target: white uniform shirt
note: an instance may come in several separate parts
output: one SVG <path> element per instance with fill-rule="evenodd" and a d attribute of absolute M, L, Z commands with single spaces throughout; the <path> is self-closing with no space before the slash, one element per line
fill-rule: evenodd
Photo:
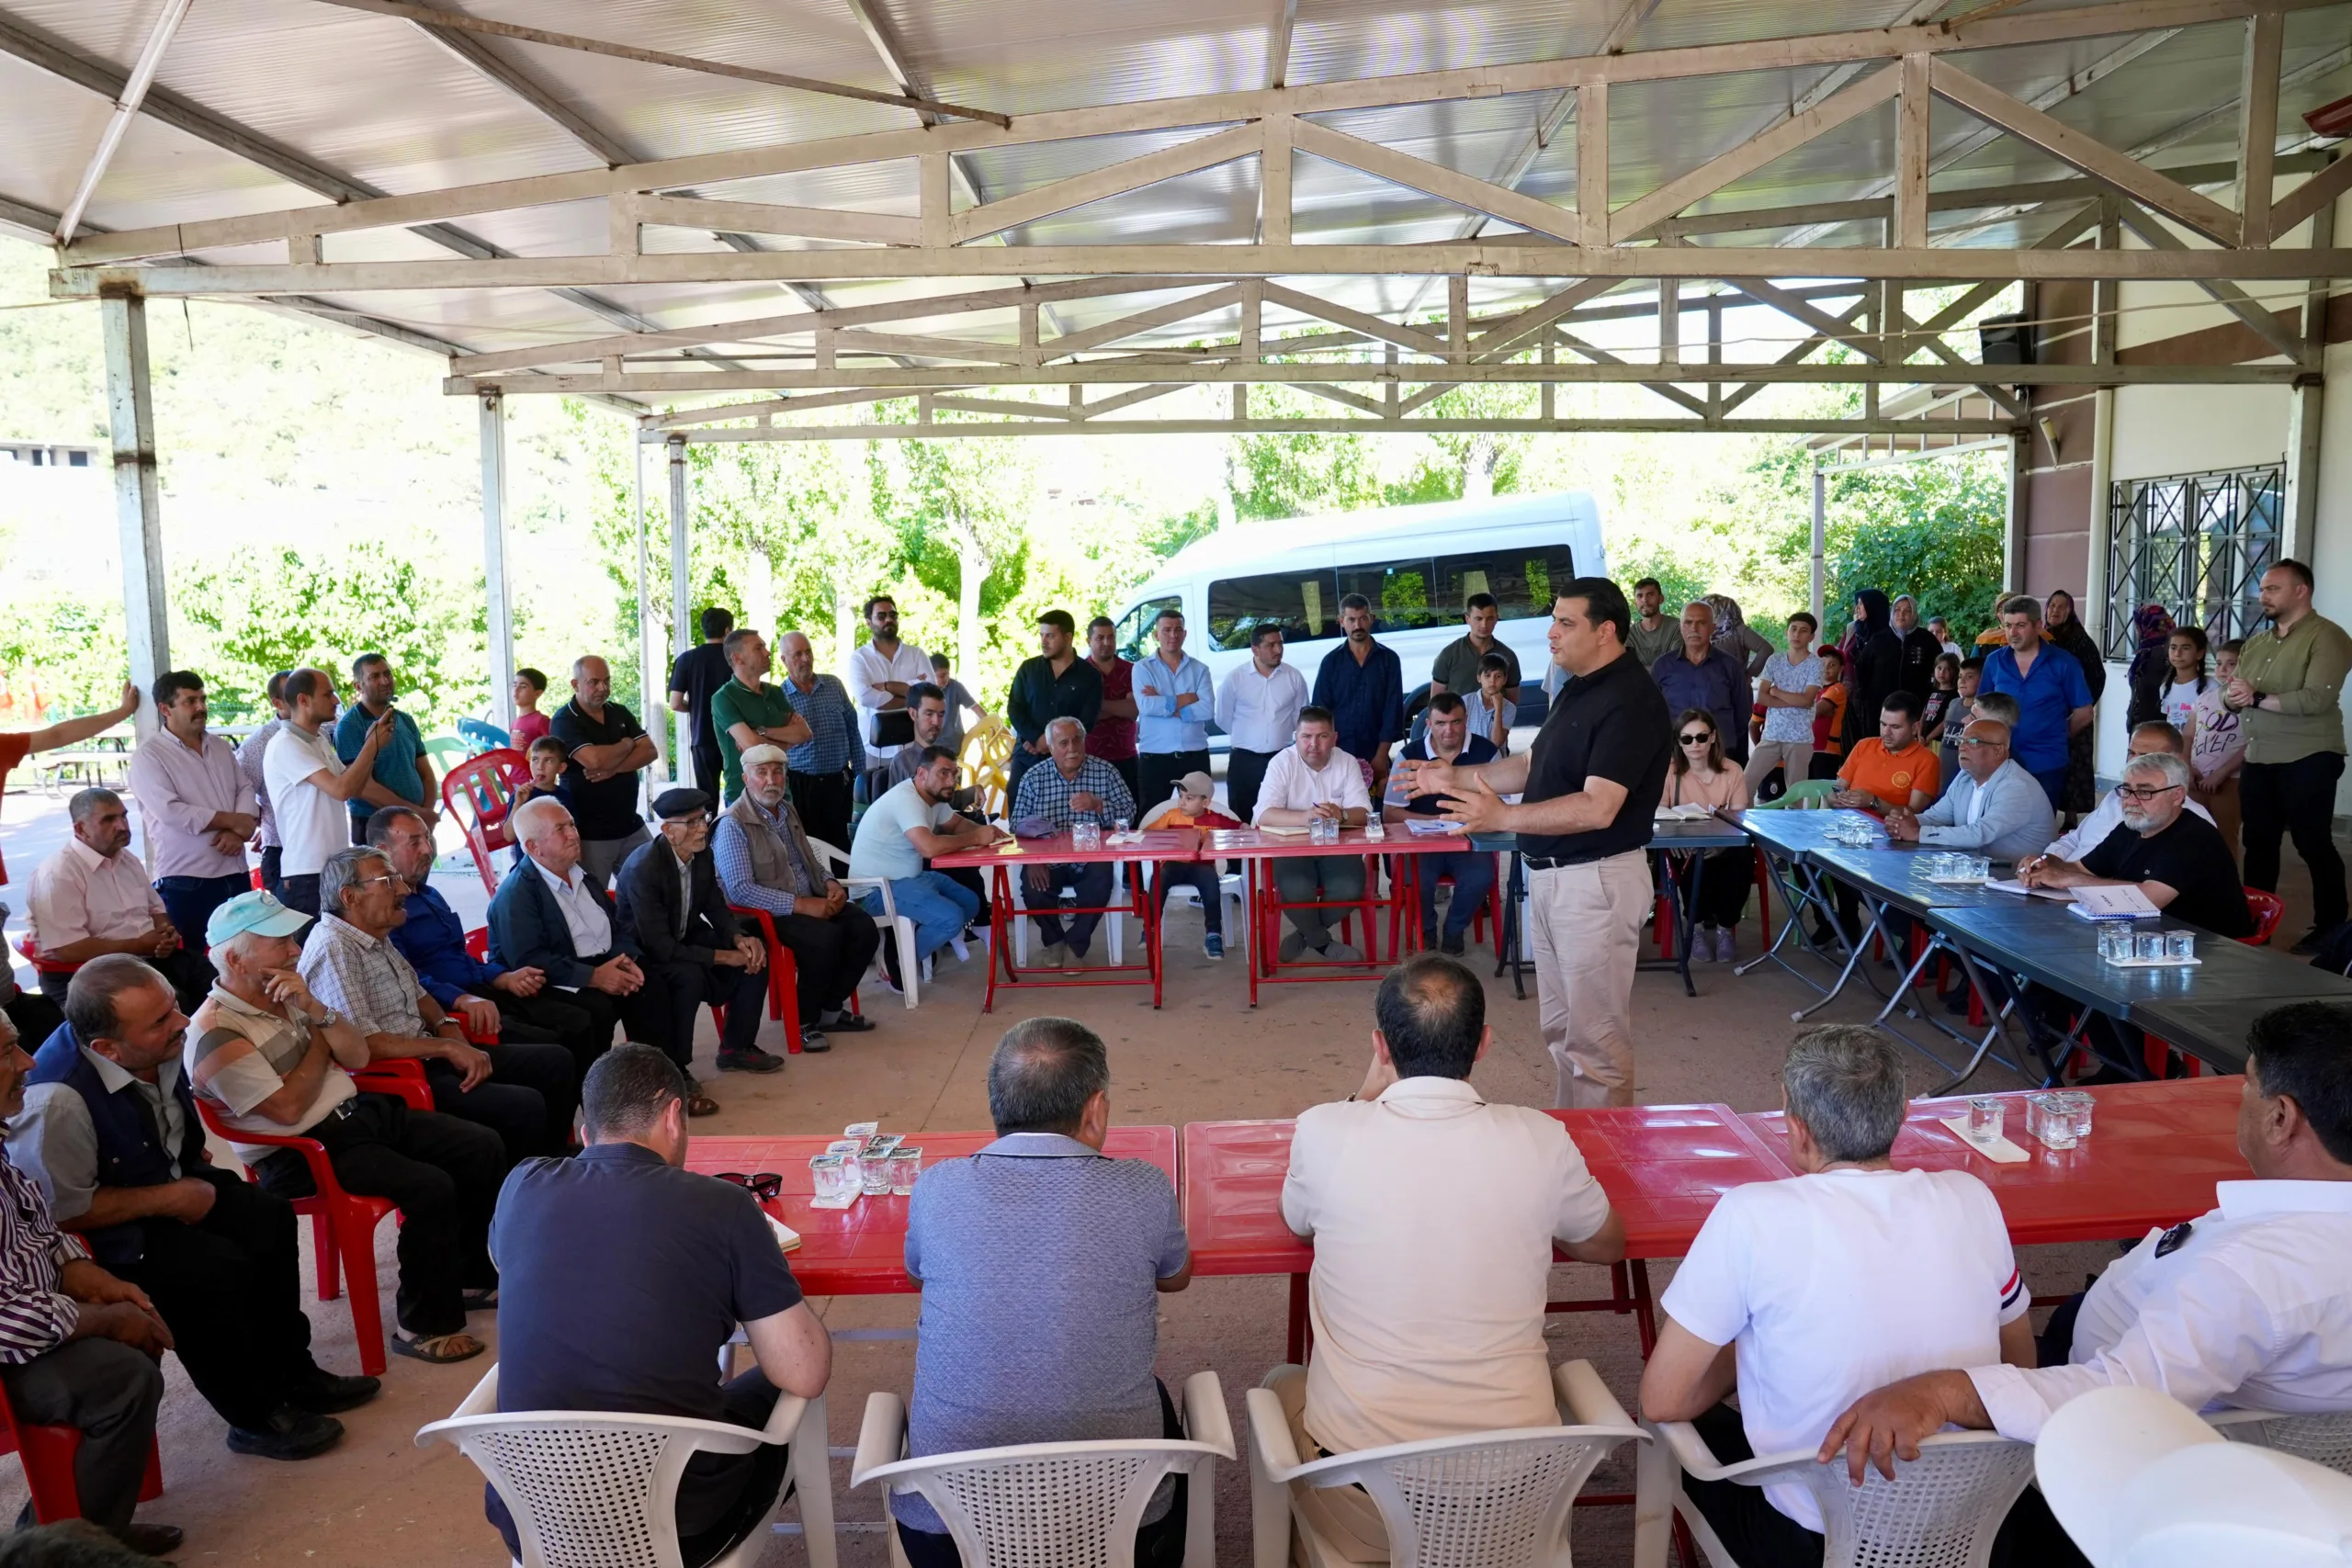
<path fill-rule="evenodd" d="M 1293 746 L 1298 714 L 1308 702 L 1309 689 L 1303 673 L 1286 663 L 1278 664 L 1271 674 L 1261 674 L 1254 660 L 1238 667 L 1216 685 L 1215 705 L 1217 725 L 1228 732 L 1234 748 L 1261 753 L 1280 752 Z"/>
<path fill-rule="evenodd" d="M 901 640 L 894 656 L 886 659 L 871 642 L 860 646 L 851 653 L 845 683 L 858 709 L 868 770 L 886 767 L 900 749 L 899 744 L 879 745 L 876 739 L 879 713 L 888 704 L 904 702 L 881 687 L 881 682 L 893 682 L 910 684 L 933 682 L 933 668 L 925 651 Z"/>
<path fill-rule="evenodd" d="M 1607 1224 L 1611 1206 L 1561 1122 L 1533 1109 L 1486 1103 L 1467 1081 L 1419 1076 L 1396 1082 L 1374 1101 L 1314 1106 L 1298 1117 L 1282 1201 L 1285 1223 L 1315 1239 L 1308 1311 L 1316 1346 L 1306 1376 L 1305 1423 L 1317 1442 L 1334 1453 L 1432 1437 L 1558 1423 L 1543 1331 L 1554 1240 L 1585 1241 Z"/>
<path fill-rule="evenodd" d="M 1817 1447 L 1834 1419 L 1860 1396 L 1909 1375 L 1946 1367 L 1998 1361 L 2000 1326 L 2030 1310 L 1997 1203 L 1983 1181 L 1962 1171 L 1841 1169 L 1734 1188 L 1717 1202 L 1661 1299 L 1664 1309 L 1687 1330 L 1715 1346 L 1736 1343 L 1740 1410 L 1746 1434 L 1758 1457 Z M 1817 1506 L 1804 1484 L 1790 1482 L 1765 1489 L 1773 1506 L 1811 1531 L 1824 1529 Z"/>
<path fill-rule="evenodd" d="M 274 738 L 264 757 L 264 773 L 283 847 L 280 866 L 281 876 L 316 875 L 333 852 L 351 845 L 350 820 L 345 804 L 309 782 L 321 770 L 337 777 L 345 771 L 327 726 L 310 735 L 290 722 Z"/>
<path fill-rule="evenodd" d="M 1261 821 L 1269 809 L 1306 810 L 1324 803 L 1370 810 L 1371 803 L 1361 763 L 1343 750 L 1335 746 L 1324 767 L 1319 772 L 1307 766 L 1294 745 L 1277 753 L 1268 766 L 1253 814 L 1253 821 Z"/>
<path fill-rule="evenodd" d="M 2098 1388 L 2121 1384 L 2159 1389 L 2193 1409 L 2233 1407 L 2309 1414 L 2352 1409 L 2352 1182 L 2246 1179 L 2217 1183 L 2218 1209 L 2191 1222 L 2185 1240 L 2161 1258 L 2155 1253 L 2165 1233 L 2157 1230 L 2106 1270 L 2088 1292 L 2077 1318 L 2069 1366 L 2035 1370 L 1980 1366 L 1968 1373 L 1997 1430 L 2014 1439 L 2035 1441 L 2049 1416 L 2073 1397 Z"/>

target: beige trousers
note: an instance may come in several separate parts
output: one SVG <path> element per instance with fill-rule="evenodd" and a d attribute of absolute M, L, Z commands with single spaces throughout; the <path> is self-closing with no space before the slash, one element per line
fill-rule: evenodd
<path fill-rule="evenodd" d="M 1351 1562 L 1385 1563 L 1391 1557 L 1385 1523 L 1376 1506 L 1360 1485 L 1315 1487 L 1295 1483 L 1290 1489 L 1296 1507 L 1311 1526 L 1344 1558 Z M 1275 1393 L 1283 1404 L 1297 1455 L 1303 1462 L 1311 1462 L 1320 1456 L 1321 1444 L 1306 1427 L 1303 1417 L 1306 1375 L 1303 1367 L 1286 1365 L 1272 1369 L 1261 1384 Z"/>
<path fill-rule="evenodd" d="M 1529 906 L 1538 984 L 1541 1032 L 1555 1066 L 1555 1108 L 1633 1104 L 1635 1086 L 1630 1010 L 1643 918 L 1655 897 L 1645 853 L 1631 851 L 1596 862 L 1530 872 Z"/>
<path fill-rule="evenodd" d="M 1751 799 L 1775 767 L 1783 770 L 1785 786 L 1807 779 L 1814 749 L 1809 739 L 1802 742 L 1759 741 L 1753 744 L 1745 774 Z"/>

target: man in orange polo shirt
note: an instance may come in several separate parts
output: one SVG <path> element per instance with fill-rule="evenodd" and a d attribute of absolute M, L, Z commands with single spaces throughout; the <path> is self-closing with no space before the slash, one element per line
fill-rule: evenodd
<path fill-rule="evenodd" d="M 1922 700 L 1916 694 L 1901 689 L 1888 695 L 1881 709 L 1878 739 L 1863 739 L 1853 748 L 1838 774 L 1842 787 L 1831 796 L 1835 807 L 1883 813 L 1889 808 L 1923 809 L 1937 798 L 1939 765 L 1936 752 L 1925 744 L 1921 736 Z"/>

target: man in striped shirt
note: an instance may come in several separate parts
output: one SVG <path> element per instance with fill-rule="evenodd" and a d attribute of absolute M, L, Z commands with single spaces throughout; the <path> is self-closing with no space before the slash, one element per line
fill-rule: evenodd
<path fill-rule="evenodd" d="M 785 690 L 795 713 L 805 718 L 812 733 L 810 739 L 787 750 L 788 784 L 795 806 L 810 835 L 838 849 L 848 849 L 854 781 L 867 770 L 867 756 L 859 733 L 858 716 L 841 680 L 814 671 L 812 645 L 804 634 L 790 631 L 779 640 L 787 677 Z"/>
<path fill-rule="evenodd" d="M 79 1239 L 56 1228 L 39 1184 L 11 1166 L 0 1148 L 0 1379 L 17 1421 L 75 1427 L 83 1435 L 73 1465 L 80 1513 L 136 1551 L 156 1557 L 177 1549 L 183 1533 L 175 1527 L 133 1521 L 164 1384 L 158 1362 L 174 1339 L 144 1292 L 97 1267 Z M 23 1110 L 25 1077 L 33 1066 L 12 1025 L 0 1016 L 0 1120 Z"/>

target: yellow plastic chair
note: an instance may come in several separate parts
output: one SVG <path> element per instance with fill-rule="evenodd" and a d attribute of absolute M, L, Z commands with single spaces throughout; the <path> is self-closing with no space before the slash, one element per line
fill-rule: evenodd
<path fill-rule="evenodd" d="M 976 801 L 984 816 L 992 818 L 1003 816 L 1008 808 L 1009 764 L 1016 740 L 1011 730 L 1001 720 L 991 718 L 966 733 L 959 753 L 959 769 L 976 793 Z"/>

